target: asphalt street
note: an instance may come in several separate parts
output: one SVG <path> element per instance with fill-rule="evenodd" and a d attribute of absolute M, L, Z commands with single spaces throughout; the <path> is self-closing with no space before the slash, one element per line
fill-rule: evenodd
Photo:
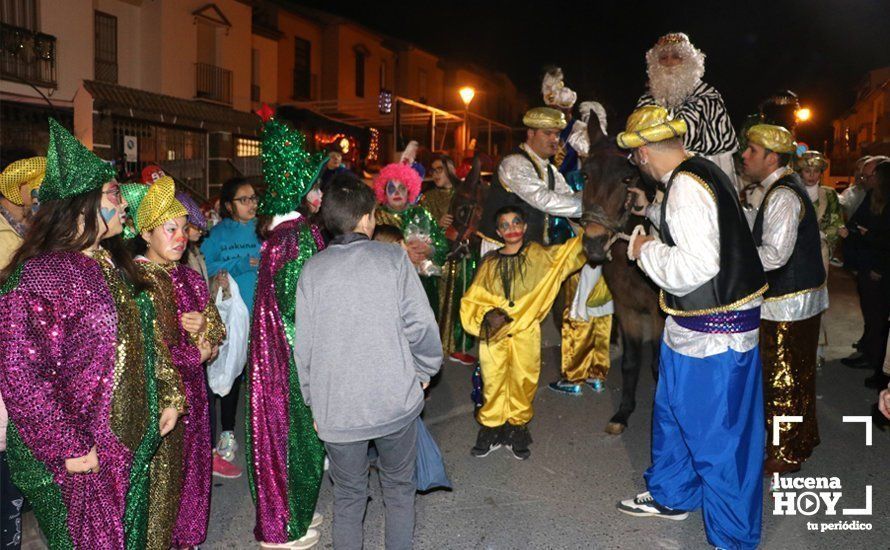
<path fill-rule="evenodd" d="M 455 490 L 434 492 L 417 497 L 416 549 L 558 549 L 591 548 L 614 549 L 708 549 L 700 512 L 692 513 L 686 521 L 632 518 L 616 511 L 614 503 L 644 490 L 642 475 L 649 464 L 651 405 L 655 382 L 644 372 L 638 392 L 638 407 L 625 434 L 610 436 L 602 430 L 620 400 L 621 373 L 617 368 L 610 373 L 604 394 L 587 391 L 581 397 L 560 396 L 545 387 L 559 375 L 558 335 L 548 319 L 544 333 L 544 364 L 535 405 L 536 415 L 530 427 L 534 440 L 529 461 L 518 461 L 504 448 L 480 460 L 468 454 L 478 429 L 472 415 L 470 367 L 447 363 L 426 404 L 425 421 L 441 448 Z M 866 445 L 867 424 L 843 422 L 843 416 L 868 416 L 877 393 L 862 386 L 867 371 L 849 369 L 839 363 L 861 331 L 861 319 L 852 280 L 847 274 L 833 267 L 830 281 L 831 307 L 825 318 L 830 340 L 827 365 L 818 372 L 818 417 L 822 442 L 797 478 L 836 477 L 841 487 L 835 515 L 827 515 L 824 505 L 815 510 L 813 497 L 803 496 L 800 510 L 813 515 L 776 516 L 773 497 L 765 480 L 762 549 L 890 548 L 890 483 L 887 475 L 890 458 L 890 433 L 872 429 L 872 445 Z M 214 480 L 212 510 L 208 538 L 203 548 L 234 549 L 259 547 L 253 538 L 254 512 L 246 477 L 234 480 Z M 365 523 L 365 548 L 383 548 L 383 505 L 376 473 L 371 474 L 371 495 Z M 317 508 L 326 516 L 319 548 L 330 548 L 331 484 L 325 478 Z M 866 487 L 871 486 L 871 515 L 843 515 L 843 510 L 866 508 Z M 29 516 L 25 549 L 42 547 Z M 830 530 L 868 524 L 871 530 Z"/>

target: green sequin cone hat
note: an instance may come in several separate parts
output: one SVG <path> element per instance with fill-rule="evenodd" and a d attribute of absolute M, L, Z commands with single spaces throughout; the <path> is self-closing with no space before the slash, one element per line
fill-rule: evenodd
<path fill-rule="evenodd" d="M 98 189 L 115 178 L 115 172 L 111 165 L 101 159 L 83 145 L 67 130 L 53 118 L 49 118 L 50 138 L 47 155 L 45 177 L 37 195 L 41 202 L 65 199 L 86 193 Z"/>
<path fill-rule="evenodd" d="M 129 213 L 127 217 L 127 222 L 124 227 L 123 234 L 123 239 L 131 239 L 140 234 L 140 230 L 136 227 L 137 223 L 136 220 L 139 207 L 149 189 L 149 185 L 138 183 L 124 183 L 119 186 L 122 195 L 128 204 L 127 209 Z"/>
<path fill-rule="evenodd" d="M 272 109 L 265 105 L 258 113 L 265 122 L 261 136 L 261 155 L 263 176 L 266 189 L 261 199 L 258 210 L 262 215 L 281 215 L 297 210 L 303 198 L 312 187 L 324 164 L 325 155 L 311 154 L 306 149 L 306 139 L 301 132 L 291 129 L 284 123 L 272 117 Z"/>

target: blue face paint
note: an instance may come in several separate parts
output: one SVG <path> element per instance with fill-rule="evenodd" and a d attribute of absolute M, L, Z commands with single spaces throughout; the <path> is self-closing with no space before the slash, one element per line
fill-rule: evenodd
<path fill-rule="evenodd" d="M 103 219 L 107 223 L 117 215 L 117 211 L 115 208 L 111 208 L 101 207 L 100 212 Z"/>

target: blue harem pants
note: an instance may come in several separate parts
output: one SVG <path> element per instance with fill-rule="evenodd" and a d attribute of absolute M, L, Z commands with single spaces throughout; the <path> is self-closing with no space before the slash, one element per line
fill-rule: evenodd
<path fill-rule="evenodd" d="M 681 355 L 662 343 L 652 426 L 652 465 L 644 474 L 648 490 L 659 504 L 678 510 L 693 510 L 701 507 L 708 541 L 716 547 L 728 549 L 754 549 L 760 542 L 763 501 L 763 468 L 765 439 L 762 371 L 759 346 L 743 354 L 732 350 L 705 358 L 695 358 Z"/>

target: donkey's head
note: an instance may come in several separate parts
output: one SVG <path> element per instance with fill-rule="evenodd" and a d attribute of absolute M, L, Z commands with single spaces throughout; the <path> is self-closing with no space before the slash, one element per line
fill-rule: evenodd
<path fill-rule="evenodd" d="M 629 213 L 627 207 L 628 189 L 640 185 L 640 174 L 637 168 L 632 165 L 627 158 L 601 131 L 596 121 L 591 121 L 588 126 L 590 142 L 590 153 L 582 167 L 582 172 L 585 182 L 583 197 L 584 212 L 582 218 L 584 229 L 584 248 L 590 262 L 594 264 L 605 262 L 615 234 L 625 231 Z"/>

